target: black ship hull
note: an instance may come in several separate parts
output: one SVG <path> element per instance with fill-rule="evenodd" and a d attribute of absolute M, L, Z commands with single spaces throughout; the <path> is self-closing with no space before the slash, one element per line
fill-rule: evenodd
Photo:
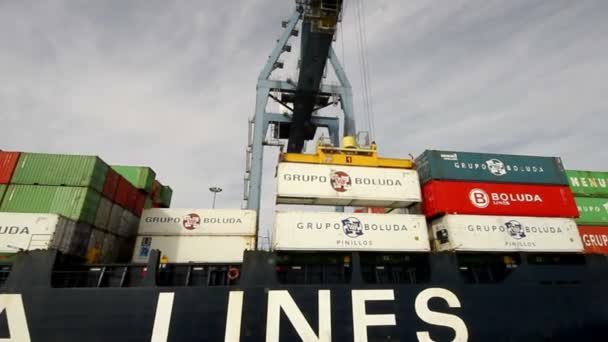
<path fill-rule="evenodd" d="M 523 264 L 503 282 L 485 284 L 464 282 L 458 274 L 454 255 L 431 255 L 431 278 L 426 284 L 391 285 L 369 285 L 354 277 L 350 284 L 336 285 L 286 285 L 278 283 L 273 277 L 272 254 L 259 252 L 246 253 L 239 284 L 234 286 L 192 287 L 156 287 L 153 281 L 126 288 L 52 288 L 46 271 L 51 263 L 43 260 L 45 253 L 32 253 L 17 260 L 9 277 L 1 291 L 0 338 L 10 338 L 14 341 L 79 341 L 296 341 L 300 340 L 349 341 L 606 341 L 608 325 L 608 264 L 604 256 L 586 256 L 584 264 L 569 266 Z M 145 276 L 149 280 L 158 276 L 152 271 Z"/>

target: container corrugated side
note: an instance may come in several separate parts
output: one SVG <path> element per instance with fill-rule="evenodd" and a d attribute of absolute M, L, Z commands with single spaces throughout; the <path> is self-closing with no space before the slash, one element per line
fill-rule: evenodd
<path fill-rule="evenodd" d="M 143 210 L 144 210 L 146 199 L 146 195 L 145 193 L 141 191 L 137 191 L 136 196 L 136 198 L 134 208 L 132 211 L 137 217 L 141 216 Z"/>
<path fill-rule="evenodd" d="M 108 230 L 108 224 L 110 220 L 111 210 L 113 205 L 111 201 L 103 196 L 101 196 L 95 219 L 94 226 L 103 230 Z"/>
<path fill-rule="evenodd" d="M 105 179 L 109 166 L 97 156 L 70 155 L 32 153 L 24 153 L 20 156 L 19 161 L 15 169 L 11 183 L 28 185 L 75 186 L 84 187 L 90 187 L 100 192 L 103 190 Z"/>
<path fill-rule="evenodd" d="M 443 214 L 496 215 L 556 217 L 578 217 L 579 213 L 572 192 L 568 186 L 558 185 L 547 185 L 456 181 L 432 180 L 423 185 L 423 212 L 428 217 L 433 217 Z"/>
<path fill-rule="evenodd" d="M 575 197 L 580 215 L 576 222 L 580 224 L 587 225 L 608 225 L 608 198 Z"/>
<path fill-rule="evenodd" d="M 8 186 L 7 184 L 0 184 L 0 204 L 2 203 L 3 197 L 5 193 Z"/>
<path fill-rule="evenodd" d="M 447 215 L 432 221 L 431 232 L 434 247 L 440 251 L 471 251 L 494 252 L 514 251 L 537 252 L 581 252 L 583 248 L 576 224 L 573 219 L 563 218 L 508 216 L 468 215 Z"/>
<path fill-rule="evenodd" d="M 241 263 L 243 259 L 244 250 L 251 250 L 255 248 L 255 238 L 249 236 L 245 237 L 241 236 L 138 236 L 135 243 L 135 247 L 132 260 L 137 263 L 144 263 L 148 261 L 150 250 L 155 249 L 160 250 L 163 256 L 167 256 L 168 262 L 186 263 L 191 262 L 230 263 Z"/>
<path fill-rule="evenodd" d="M 277 197 L 276 202 L 282 204 L 297 204 L 320 205 L 399 207 L 405 207 L 413 203 L 421 201 L 421 194 L 418 176 L 416 170 L 380 168 L 293 163 L 282 162 L 278 164 L 277 179 Z"/>
<path fill-rule="evenodd" d="M 113 201 L 115 200 L 116 193 L 121 176 L 115 171 L 111 168 L 108 168 L 102 192 L 105 197 Z"/>
<path fill-rule="evenodd" d="M 148 209 L 143 211 L 138 230 L 138 235 L 244 235 L 255 236 L 256 212 L 252 210 L 226 209 Z"/>
<path fill-rule="evenodd" d="M 108 231 L 117 234 L 122 224 L 123 212 L 126 210 L 117 204 L 113 204 L 112 207 L 110 214 L 110 219 L 108 223 Z"/>
<path fill-rule="evenodd" d="M 118 184 L 115 198 L 115 202 L 119 204 L 124 208 L 130 210 L 134 210 L 137 194 L 137 190 L 129 181 L 122 177 L 120 177 Z"/>
<path fill-rule="evenodd" d="M 91 188 L 78 187 L 52 186 L 20 185 L 9 185 L 1 205 L 0 210 L 7 212 L 40 213 L 52 213 L 59 214 L 75 221 L 83 221 L 87 223 L 94 224 L 101 195 Z"/>
<path fill-rule="evenodd" d="M 118 237 L 111 233 L 106 232 L 104 236 L 104 240 L 102 249 L 101 254 L 101 263 L 113 263 L 117 261 L 118 256 L 119 252 L 118 243 Z"/>
<path fill-rule="evenodd" d="M 20 156 L 20 152 L 0 151 L 0 184 L 9 184 L 11 179 L 17 163 Z"/>
<path fill-rule="evenodd" d="M 101 263 L 101 254 L 103 246 L 104 239 L 106 232 L 100 229 L 92 228 L 87 248 L 87 251 L 85 256 L 88 263 Z"/>
<path fill-rule="evenodd" d="M 608 172 L 585 171 L 577 170 L 566 170 L 566 172 L 569 184 L 573 192 L 577 196 L 600 197 L 608 197 Z"/>
<path fill-rule="evenodd" d="M 113 169 L 126 179 L 135 187 L 146 192 L 151 192 L 154 180 L 156 175 L 154 171 L 150 167 L 136 166 L 112 165 L 112 169 Z"/>
<path fill-rule="evenodd" d="M 138 217 L 129 211 L 127 210 L 122 211 L 122 216 L 120 220 L 120 224 L 117 231 L 113 232 L 119 236 L 128 238 L 137 235 L 138 225 Z"/>
<path fill-rule="evenodd" d="M 355 213 L 316 212 L 276 212 L 272 245 L 275 250 L 309 250 L 313 251 L 324 250 L 370 251 L 429 251 L 430 247 L 425 217 L 421 215 L 398 215 Z"/>
<path fill-rule="evenodd" d="M 152 189 L 150 195 L 150 197 L 153 201 L 158 202 L 160 201 L 161 191 L 161 189 L 163 185 L 157 180 L 156 179 L 153 183 Z"/>
<path fill-rule="evenodd" d="M 173 191 L 171 187 L 164 184 L 161 188 L 160 197 L 160 201 L 159 203 L 163 206 L 167 208 L 169 208 L 172 200 L 172 197 Z"/>
<path fill-rule="evenodd" d="M 2 213 L 0 215 L 0 253 L 9 253 L 17 251 L 20 249 L 26 250 L 47 249 L 51 248 L 59 250 L 66 254 L 80 256 L 84 256 L 89 239 L 90 233 L 90 226 L 84 223 L 77 223 L 55 214 Z"/>
<path fill-rule="evenodd" d="M 608 254 L 608 226 L 601 226 L 579 225 L 578 228 L 584 248 L 586 253 Z"/>
<path fill-rule="evenodd" d="M 416 158 L 415 165 L 423 184 L 432 179 L 515 183 L 568 185 L 561 158 L 557 157 L 549 157 L 480 153 L 446 151 L 426 150 L 423 154 Z"/>

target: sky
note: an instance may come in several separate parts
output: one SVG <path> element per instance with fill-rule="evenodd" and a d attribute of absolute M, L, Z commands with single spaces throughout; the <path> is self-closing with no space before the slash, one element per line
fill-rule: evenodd
<path fill-rule="evenodd" d="M 210 185 L 223 188 L 217 199 L 217 208 L 240 208 L 242 204 L 248 119 L 254 115 L 256 80 L 282 30 L 281 23 L 293 13 L 294 1 L 258 0 L 236 1 L 35 1 L 0 1 L 0 149 L 38 152 L 98 155 L 110 164 L 148 165 L 156 171 L 158 179 L 174 188 L 173 207 L 202 208 L 211 207 Z M 397 157 L 415 156 L 427 149 L 561 156 L 567 168 L 608 170 L 608 151 L 604 132 L 608 126 L 608 100 L 606 82 L 608 74 L 608 20 L 608 2 L 601 0 L 496 0 L 410 1 L 376 0 L 363 3 L 362 24 L 358 24 L 355 0 L 346 0 L 344 15 L 334 45 L 352 84 L 358 129 L 372 133 L 381 155 Z M 268 147 L 265 156 L 262 231 L 272 226 L 277 149 Z M 363 27 L 367 42 L 364 51 L 367 58 L 372 114 L 364 109 L 358 27 Z M 296 77 L 297 38 L 293 38 L 294 52 L 281 56 L 287 67 L 272 74 L 273 78 Z"/>

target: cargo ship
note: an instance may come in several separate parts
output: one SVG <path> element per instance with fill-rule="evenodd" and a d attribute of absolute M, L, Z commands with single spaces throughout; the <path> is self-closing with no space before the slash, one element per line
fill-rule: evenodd
<path fill-rule="evenodd" d="M 110 165 L 99 157 L 0 151 L 0 341 L 573 341 L 605 341 L 608 319 L 608 195 L 608 173 L 564 169 L 561 158 L 436 150 L 427 150 L 415 159 L 380 157 L 375 143 L 357 143 L 350 85 L 330 45 L 341 15 L 342 1 L 299 1 L 258 80 L 256 109 L 247 148 L 245 209 L 171 208 L 172 188 L 157 181 L 155 172 L 148 166 Z M 276 212 L 269 249 L 260 248 L 259 211 L 263 152 L 268 133 L 278 140 L 287 141 L 277 163 L 275 200 L 282 210 Z M 290 38 L 299 32 L 303 38 L 298 83 L 270 79 Z M 318 127 L 328 128 L 330 141 L 318 140 L 314 153 L 303 153 L 303 142 L 312 140 Z M 342 119 L 313 114 L 331 102 L 336 97 L 345 114 Z M 265 112 L 268 97 L 292 110 L 291 116 Z M 330 87 L 321 83 L 328 59 L 341 84 Z M 291 205 L 322 207 L 326 210 L 293 210 Z"/>

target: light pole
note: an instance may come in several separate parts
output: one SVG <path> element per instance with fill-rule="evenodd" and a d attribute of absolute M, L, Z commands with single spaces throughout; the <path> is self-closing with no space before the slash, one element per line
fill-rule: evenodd
<path fill-rule="evenodd" d="M 215 208 L 216 197 L 217 193 L 222 192 L 223 189 L 219 187 L 210 187 L 209 189 L 212 193 L 213 191 L 213 203 L 212 208 Z"/>

